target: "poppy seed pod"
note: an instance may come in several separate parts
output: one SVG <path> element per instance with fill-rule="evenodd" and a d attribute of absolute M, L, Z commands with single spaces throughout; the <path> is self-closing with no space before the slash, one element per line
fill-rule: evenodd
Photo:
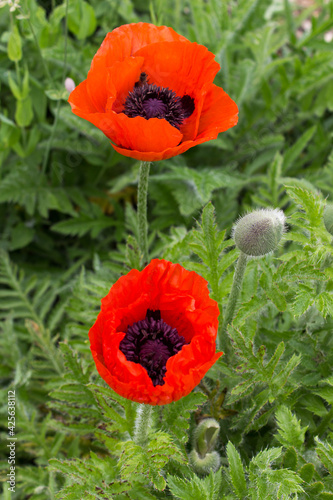
<path fill-rule="evenodd" d="M 333 203 L 328 203 L 325 208 L 324 210 L 324 214 L 323 218 L 325 226 L 328 232 L 332 235 L 333 235 Z"/>
<path fill-rule="evenodd" d="M 233 238 L 237 247 L 246 255 L 252 257 L 257 257 L 265 255 L 273 251 L 278 245 L 281 239 L 285 229 L 285 215 L 280 209 L 260 209 L 252 212 L 239 219 L 233 229 Z"/>

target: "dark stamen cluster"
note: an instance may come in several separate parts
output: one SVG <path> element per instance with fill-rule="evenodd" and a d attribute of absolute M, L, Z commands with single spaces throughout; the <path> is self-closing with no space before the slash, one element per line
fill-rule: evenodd
<path fill-rule="evenodd" d="M 120 343 L 119 347 L 128 360 L 140 364 L 147 370 L 148 374 L 152 381 L 154 386 L 160 385 L 164 385 L 165 381 L 163 379 L 166 373 L 166 362 L 172 356 L 178 353 L 186 342 L 184 338 L 178 334 L 177 329 L 173 328 L 164 322 L 161 318 L 160 311 L 153 311 L 148 309 L 144 320 L 139 321 L 128 327 L 126 335 Z"/>
<path fill-rule="evenodd" d="M 139 116 L 143 117 L 147 120 L 151 118 L 162 118 L 166 120 L 173 126 L 179 129 L 184 120 L 192 114 L 194 110 L 194 100 L 188 94 L 181 97 L 177 96 L 175 92 L 168 88 L 160 87 L 153 84 L 146 83 L 146 78 L 141 78 L 135 85 L 133 91 L 129 93 L 125 101 L 124 112 L 127 116 L 131 118 Z M 147 76 L 143 73 L 141 74 Z"/>

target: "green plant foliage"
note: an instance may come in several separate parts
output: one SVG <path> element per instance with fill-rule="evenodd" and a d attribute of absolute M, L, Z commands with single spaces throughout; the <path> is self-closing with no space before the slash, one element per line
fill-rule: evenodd
<path fill-rule="evenodd" d="M 172 456 L 172 460 L 181 463 L 185 463 L 184 457 L 180 451 L 172 443 L 171 437 L 167 433 L 157 432 L 149 442 L 145 448 L 130 442 L 124 444 L 122 453 L 119 462 L 120 472 L 122 479 L 132 482 L 146 483 L 147 479 L 153 483 L 154 487 L 158 490 L 165 490 L 166 482 L 161 472 Z"/>
<path fill-rule="evenodd" d="M 194 498 L 199 498 L 203 500 L 217 500 L 219 498 L 219 492 L 221 484 L 221 472 L 219 471 L 215 473 L 211 472 L 205 479 L 201 479 L 192 474 L 188 481 L 177 477 L 169 475 L 167 479 L 168 481 L 168 485 L 175 498 L 182 500 L 190 500 Z"/>
<path fill-rule="evenodd" d="M 166 406 L 163 410 L 163 419 L 162 428 L 171 432 L 174 437 L 182 443 L 186 443 L 189 437 L 188 432 L 190 425 L 188 421 L 192 413 L 208 399 L 202 392 L 194 392 L 176 402 L 174 402 Z"/>
<path fill-rule="evenodd" d="M 279 428 L 277 438 L 280 443 L 287 447 L 289 446 L 293 446 L 297 449 L 301 448 L 304 442 L 305 434 L 307 427 L 302 428 L 299 421 L 297 419 L 290 411 L 288 407 L 282 406 L 276 411 L 276 417 Z"/>

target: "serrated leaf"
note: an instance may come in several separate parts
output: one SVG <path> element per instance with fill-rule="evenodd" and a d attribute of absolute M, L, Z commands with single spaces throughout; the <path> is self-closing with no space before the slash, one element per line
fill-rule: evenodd
<path fill-rule="evenodd" d="M 147 477 L 152 481 L 155 487 L 159 490 L 163 490 L 166 485 L 165 480 L 161 471 L 164 466 L 168 463 L 171 458 L 180 463 L 185 463 L 185 458 L 179 448 L 174 444 L 170 435 L 160 431 L 154 434 L 152 438 L 144 448 L 131 441 L 124 442 L 123 451 L 120 457 L 119 462 L 121 477 L 131 483 L 134 481 L 144 482 Z"/>
<path fill-rule="evenodd" d="M 92 238 L 95 238 L 100 232 L 109 227 L 113 227 L 117 225 L 117 222 L 112 218 L 106 216 L 102 214 L 97 217 L 82 213 L 78 216 L 55 224 L 50 228 L 54 231 L 65 235 L 78 236 L 82 236 L 89 232 L 91 233 Z"/>
<path fill-rule="evenodd" d="M 305 437 L 305 433 L 308 427 L 301 427 L 300 421 L 293 415 L 288 407 L 284 406 L 280 406 L 276 412 L 276 417 L 279 428 L 278 433 L 275 437 L 280 443 L 287 447 L 290 446 L 294 446 L 299 449 L 303 445 Z"/>
<path fill-rule="evenodd" d="M 333 474 L 333 448 L 331 444 L 330 443 L 321 441 L 317 436 L 315 439 L 317 445 L 316 450 L 317 453 L 323 464 L 330 474 Z"/>
<path fill-rule="evenodd" d="M 211 470 L 210 474 L 203 479 L 198 478 L 194 473 L 187 481 L 176 476 L 168 475 L 167 478 L 168 486 L 175 498 L 182 500 L 191 500 L 195 499 L 206 500 L 220 500 L 221 473 L 221 469 L 214 474 Z"/>
<path fill-rule="evenodd" d="M 199 406 L 203 404 L 207 400 L 207 396 L 200 392 L 192 392 L 187 396 L 177 401 L 165 406 L 164 410 L 162 427 L 170 432 L 183 443 L 186 443 L 189 438 L 188 432 L 189 426 L 189 420 L 191 413 L 197 410 Z"/>
<path fill-rule="evenodd" d="M 317 297 L 315 301 L 316 307 L 323 315 L 325 319 L 327 315 L 333 316 L 333 296 L 331 293 L 327 292 L 321 292 Z"/>
<path fill-rule="evenodd" d="M 226 448 L 227 456 L 229 464 L 229 472 L 232 482 L 234 490 L 238 498 L 241 499 L 246 496 L 247 488 L 244 471 L 241 459 L 239 454 L 233 444 L 229 441 Z"/>
<path fill-rule="evenodd" d="M 306 312 L 311 306 L 315 302 L 316 296 L 315 292 L 312 287 L 304 285 L 299 285 L 295 299 L 292 305 L 293 312 L 296 317 L 300 316 Z"/>

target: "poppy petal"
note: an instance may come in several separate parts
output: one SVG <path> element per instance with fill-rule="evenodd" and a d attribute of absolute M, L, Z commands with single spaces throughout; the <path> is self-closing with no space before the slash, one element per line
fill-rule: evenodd
<path fill-rule="evenodd" d="M 200 122 L 198 132 L 198 139 L 204 134 L 208 134 L 212 131 L 216 131 L 215 139 L 218 133 L 222 132 L 237 124 L 238 118 L 238 108 L 236 104 L 223 89 L 213 84 L 206 95 L 200 119 Z"/>
<path fill-rule="evenodd" d="M 135 401 L 154 405 L 165 404 L 175 401 L 188 394 L 200 381 L 207 371 L 223 353 L 215 353 L 215 345 L 218 323 L 219 308 L 216 302 L 210 299 L 206 281 L 196 273 L 188 271 L 178 264 L 173 264 L 167 261 L 155 259 L 142 271 L 132 270 L 116 282 L 102 302 L 101 312 L 89 333 L 92 354 L 99 374 L 114 390 L 123 396 Z M 147 310 L 158 311 L 163 321 L 183 335 L 187 343 L 166 361 L 166 371 L 163 376 L 163 384 L 154 384 L 148 373 L 147 369 L 138 362 L 128 361 L 125 355 L 120 348 L 120 343 L 125 338 L 128 327 L 146 318 Z"/>
<path fill-rule="evenodd" d="M 205 85 L 213 82 L 215 76 L 221 67 L 215 60 L 215 56 L 205 47 L 196 43 L 186 42 L 160 42 L 145 46 L 136 52 L 135 57 L 144 57 L 143 71 L 147 73 L 150 83 L 154 83 L 158 86 L 170 88 L 180 96 L 187 94 L 191 96 Z"/>
<path fill-rule="evenodd" d="M 214 60 L 214 56 L 204 46 L 192 43 L 169 28 L 164 26 L 159 27 L 146 23 L 137 23 L 120 27 L 108 34 L 94 57 L 86 81 L 81 84 L 70 94 L 69 99 L 73 112 L 97 126 L 113 142 L 112 147 L 122 155 L 144 161 L 156 161 L 170 158 L 186 151 L 193 146 L 216 138 L 219 133 L 237 124 L 238 109 L 236 105 L 224 91 L 212 83 L 220 65 Z M 148 84 L 162 87 L 163 91 L 170 91 L 179 97 L 189 96 L 194 101 L 194 111 L 182 123 L 173 120 L 170 104 L 168 110 L 170 123 L 164 118 L 146 118 L 142 116 L 131 118 L 122 113 L 126 97 L 139 79 L 141 73 L 146 73 L 148 77 Z"/>
<path fill-rule="evenodd" d="M 189 140 L 185 141 L 173 148 L 168 148 L 160 153 L 154 152 L 149 152 L 143 153 L 137 150 L 127 150 L 118 146 L 112 145 L 116 151 L 125 156 L 138 159 L 145 161 L 157 161 L 164 160 L 183 153 L 194 146 L 217 138 L 218 134 L 236 125 L 238 121 L 238 108 L 236 104 L 225 92 L 222 88 L 218 87 L 213 84 L 207 93 L 204 102 L 200 118 L 197 137 L 193 140 Z"/>
<path fill-rule="evenodd" d="M 123 61 L 115 63 L 108 71 L 108 97 L 105 109 L 106 112 L 111 111 L 118 113 L 123 111 L 126 98 L 128 94 L 133 88 L 135 83 L 139 78 L 143 61 L 143 58 L 137 57 L 129 57 Z"/>
<path fill-rule="evenodd" d="M 132 23 L 118 28 L 107 34 L 99 49 L 93 59 L 90 70 L 87 77 L 87 87 L 89 96 L 95 106 L 96 111 L 103 112 L 107 98 L 107 69 L 117 62 L 122 61 L 133 54 L 146 45 L 160 41 L 181 41 L 187 39 L 176 33 L 172 28 L 163 26 L 159 27 L 146 23 Z"/>

